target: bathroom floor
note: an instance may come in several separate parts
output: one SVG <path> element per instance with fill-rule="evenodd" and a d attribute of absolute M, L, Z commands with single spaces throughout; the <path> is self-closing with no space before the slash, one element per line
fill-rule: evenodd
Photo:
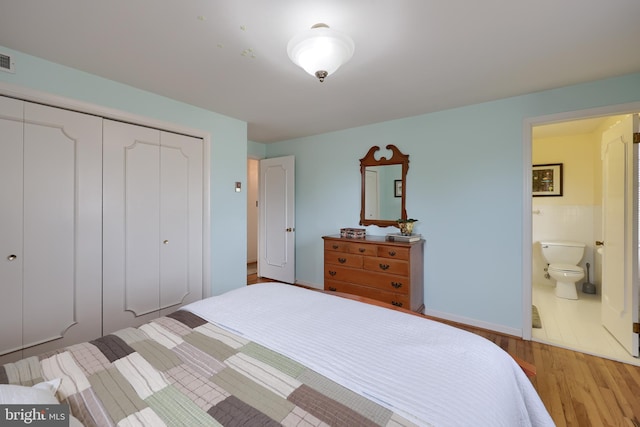
<path fill-rule="evenodd" d="M 600 295 L 586 294 L 578 291 L 579 300 L 572 300 L 557 298 L 554 292 L 554 287 L 546 284 L 533 283 L 532 303 L 538 308 L 542 324 L 542 329 L 532 328 L 532 340 L 595 355 L 640 366 L 640 359 L 630 356 L 600 323 Z"/>

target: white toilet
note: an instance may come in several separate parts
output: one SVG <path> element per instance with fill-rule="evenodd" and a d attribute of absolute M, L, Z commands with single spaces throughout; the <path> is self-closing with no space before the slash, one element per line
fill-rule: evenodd
<path fill-rule="evenodd" d="M 581 260 L 584 254 L 585 244 L 581 242 L 567 241 L 551 241 L 541 241 L 542 253 L 548 264 L 548 272 L 551 277 L 556 280 L 556 284 L 555 293 L 557 297 L 568 299 L 578 299 L 576 287 L 576 282 L 583 278 L 585 274 L 583 268 L 577 265 Z"/>

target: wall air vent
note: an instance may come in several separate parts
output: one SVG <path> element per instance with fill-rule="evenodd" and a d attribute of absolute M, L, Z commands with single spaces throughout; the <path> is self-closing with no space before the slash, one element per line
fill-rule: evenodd
<path fill-rule="evenodd" d="M 16 72 L 14 71 L 15 64 L 12 57 L 10 55 L 6 54 L 0 52 L 0 70 L 12 73 Z"/>

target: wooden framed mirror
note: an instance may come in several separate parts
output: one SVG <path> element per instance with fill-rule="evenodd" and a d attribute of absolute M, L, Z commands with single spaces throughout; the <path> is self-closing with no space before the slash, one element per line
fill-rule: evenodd
<path fill-rule="evenodd" d="M 380 151 L 380 147 L 374 145 L 360 161 L 361 179 L 361 206 L 360 225 L 375 225 L 383 227 L 397 226 L 397 219 L 407 219 L 406 207 L 406 177 L 409 166 L 409 155 L 402 154 L 395 145 L 388 144 L 386 149 L 391 151 L 391 155 L 380 156 L 376 160 L 376 152 Z"/>

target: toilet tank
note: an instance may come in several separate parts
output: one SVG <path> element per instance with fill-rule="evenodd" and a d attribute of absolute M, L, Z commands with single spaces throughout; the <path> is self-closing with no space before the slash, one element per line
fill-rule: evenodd
<path fill-rule="evenodd" d="M 540 242 L 543 255 L 548 264 L 563 264 L 578 265 L 584 254 L 585 243 L 572 241 L 558 241 L 546 240 Z"/>

